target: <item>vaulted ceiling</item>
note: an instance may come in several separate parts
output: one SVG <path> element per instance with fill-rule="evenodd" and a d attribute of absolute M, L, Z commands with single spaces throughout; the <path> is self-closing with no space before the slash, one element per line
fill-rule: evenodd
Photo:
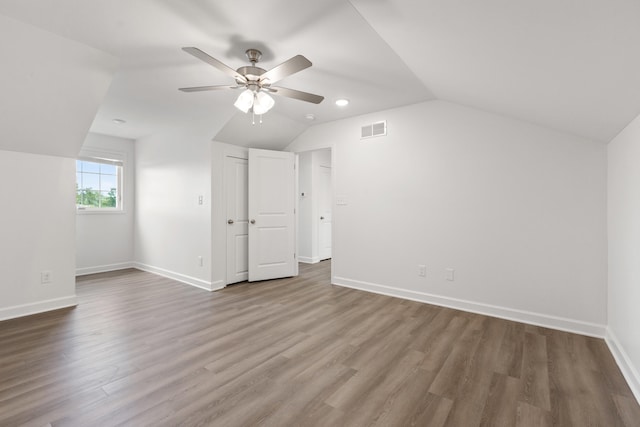
<path fill-rule="evenodd" d="M 313 3 L 296 0 L 270 0 L 241 3 L 229 0 L 141 0 L 118 3 L 112 0 L 0 0 L 0 14 L 104 52 L 121 62 L 90 128 L 95 132 L 136 139 L 170 128 L 186 127 L 199 130 L 203 136 L 240 145 L 281 149 L 310 125 L 433 99 L 442 99 L 494 112 L 607 143 L 640 112 L 640 3 L 636 0 L 528 0 L 516 2 L 509 0 L 325 0 Z M 312 61 L 314 66 L 281 81 L 280 85 L 326 96 L 323 103 L 316 105 L 277 96 L 275 108 L 264 116 L 262 125 L 251 125 L 251 118 L 232 107 L 237 91 L 181 93 L 178 87 L 231 84 L 231 79 L 218 70 L 181 51 L 182 46 L 196 46 L 234 68 L 248 64 L 243 51 L 256 47 L 264 53 L 260 65 L 267 70 L 300 53 Z M 340 97 L 352 101 L 343 109 L 333 104 Z M 25 57 L 36 58 L 45 52 L 27 51 Z M 125 124 L 113 123 L 114 118 L 127 120 Z M 306 114 L 314 114 L 315 120 L 307 120 Z M 25 101 L 39 102 L 35 96 Z"/>

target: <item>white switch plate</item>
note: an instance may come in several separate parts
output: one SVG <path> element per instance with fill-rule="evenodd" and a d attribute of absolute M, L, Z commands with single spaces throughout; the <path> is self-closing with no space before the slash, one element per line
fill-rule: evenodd
<path fill-rule="evenodd" d="M 49 284 L 53 282 L 52 272 L 48 270 L 46 270 L 41 272 L 41 284 Z"/>
<path fill-rule="evenodd" d="M 418 265 L 418 276 L 422 277 L 426 277 L 426 266 L 424 265 Z"/>
<path fill-rule="evenodd" d="M 446 274 L 445 276 L 447 281 L 454 281 L 454 269 L 452 268 L 446 268 L 445 270 Z"/>

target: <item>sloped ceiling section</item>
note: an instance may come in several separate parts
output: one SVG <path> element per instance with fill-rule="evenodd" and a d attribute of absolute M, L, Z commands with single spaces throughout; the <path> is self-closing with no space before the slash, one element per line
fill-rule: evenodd
<path fill-rule="evenodd" d="M 249 114 L 245 114 L 238 111 L 233 117 L 214 138 L 216 141 L 253 148 L 283 150 L 292 141 L 308 127 L 277 112 L 270 112 L 262 117 L 257 116 L 253 117 Z"/>
<path fill-rule="evenodd" d="M 119 62 L 113 57 L 95 49 L 0 15 L 0 56 L 2 60 L 2 76 L 0 83 L 0 149 L 5 150 L 66 157 L 76 157 L 105 95 Z"/>
<path fill-rule="evenodd" d="M 276 140 L 278 145 L 287 145 L 301 127 L 433 99 L 431 93 L 347 0 L 325 0 L 318 2 L 291 0 L 270 0 L 242 4 L 235 0 L 139 0 L 127 2 L 108 0 L 1 0 L 0 13 L 118 57 L 121 62 L 116 76 L 93 122 L 93 132 L 135 139 L 156 133 L 173 132 L 175 128 L 207 130 L 203 138 L 223 139 L 238 145 L 254 145 L 265 147 Z M 244 52 L 248 47 L 262 50 L 261 68 L 270 69 L 300 53 L 313 63 L 312 67 L 283 79 L 278 85 L 325 96 L 325 100 L 318 105 L 276 96 L 276 105 L 265 117 L 261 132 L 251 126 L 251 117 L 238 118 L 233 103 L 238 94 L 234 91 L 188 93 L 178 92 L 179 87 L 232 84 L 232 78 L 181 50 L 182 46 L 195 46 L 234 68 L 249 64 Z M 334 103 L 337 98 L 348 98 L 352 103 L 346 108 L 339 108 Z M 113 123 L 115 117 L 128 122 L 118 126 Z M 312 113 L 316 119 L 312 122 L 304 117 Z M 282 126 L 291 128 L 283 135 Z"/>
<path fill-rule="evenodd" d="M 607 143 L 640 112 L 640 0 L 485 0 L 326 0 L 314 2 L 295 0 L 267 0 L 240 5 L 237 0 L 139 0 L 119 3 L 112 0 L 1 0 L 0 14 L 41 29 L 36 30 L 2 18 L 0 47 L 3 58 L 2 101 L 4 132 L 3 145 L 26 147 L 24 140 L 41 141 L 43 134 L 85 128 L 85 117 L 95 114 L 95 101 L 112 68 L 108 58 L 88 46 L 119 58 L 121 65 L 94 119 L 91 131 L 134 139 L 179 128 L 200 130 L 203 138 L 223 139 L 234 144 L 266 146 L 295 136 L 302 127 L 435 99 L 458 103 Z M 239 119 L 233 106 L 236 91 L 181 93 L 178 87 L 231 84 L 230 77 L 180 50 L 184 46 L 196 46 L 234 68 L 248 64 L 244 51 L 251 46 L 264 52 L 260 65 L 267 70 L 300 53 L 313 62 L 313 67 L 283 79 L 278 85 L 326 96 L 319 106 L 277 96 L 269 125 L 253 130 L 250 118 Z M 347 108 L 336 108 L 334 100 L 345 97 L 352 101 Z M 114 125 L 113 118 L 126 119 L 126 125 Z M 315 121 L 306 121 L 305 115 L 314 114 Z M 292 125 L 285 136 L 281 128 Z M 67 121 L 74 114 L 76 125 Z"/>
<path fill-rule="evenodd" d="M 352 4 L 437 98 L 506 115 L 607 143 L 640 113 L 640 24 L 640 2 L 628 0 L 552 0 L 530 1 L 492 0 L 485 1 L 411 0 L 351 0 Z"/>

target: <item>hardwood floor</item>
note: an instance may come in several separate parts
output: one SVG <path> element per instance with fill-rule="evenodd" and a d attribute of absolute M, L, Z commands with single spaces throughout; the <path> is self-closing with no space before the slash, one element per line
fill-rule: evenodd
<path fill-rule="evenodd" d="M 602 340 L 329 285 L 329 262 L 302 266 L 299 278 L 231 286 L 213 294 L 137 270 L 86 276 L 78 280 L 79 307 L 0 322 L 0 426 L 99 426 L 103 425 L 322 426 L 640 426 L 640 409 L 608 350 Z"/>

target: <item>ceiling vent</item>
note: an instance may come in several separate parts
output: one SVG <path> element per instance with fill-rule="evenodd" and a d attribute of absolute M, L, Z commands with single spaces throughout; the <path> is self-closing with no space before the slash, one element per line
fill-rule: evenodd
<path fill-rule="evenodd" d="M 361 129 L 361 139 L 362 139 L 386 135 L 387 131 L 386 121 L 382 121 L 371 124 L 363 126 Z"/>

